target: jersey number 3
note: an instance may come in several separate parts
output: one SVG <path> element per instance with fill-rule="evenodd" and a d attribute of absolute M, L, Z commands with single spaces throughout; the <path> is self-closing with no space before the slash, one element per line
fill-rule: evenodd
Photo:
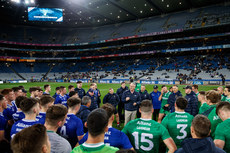
<path fill-rule="evenodd" d="M 177 129 L 180 129 L 180 133 L 184 134 L 181 136 L 177 136 L 176 138 L 180 140 L 181 139 L 185 139 L 187 136 L 187 131 L 185 131 L 185 130 L 187 126 L 187 124 L 178 124 L 177 127 Z"/>
<path fill-rule="evenodd" d="M 147 143 L 148 145 L 148 147 L 142 146 L 144 145 L 140 145 L 140 149 L 144 150 L 145 151 L 149 151 L 153 149 L 154 145 L 152 141 L 148 139 L 153 139 L 153 135 L 151 134 L 145 133 L 141 133 L 141 136 L 140 143 Z M 133 132 L 132 135 L 133 135 L 135 140 L 134 139 L 135 143 L 135 148 L 138 149 L 139 149 L 139 137 L 138 132 Z"/>

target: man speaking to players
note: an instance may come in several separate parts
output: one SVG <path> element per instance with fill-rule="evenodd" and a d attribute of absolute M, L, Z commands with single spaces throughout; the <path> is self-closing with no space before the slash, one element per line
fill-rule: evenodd
<path fill-rule="evenodd" d="M 124 114 L 122 114 L 122 112 L 124 108 L 124 103 L 122 101 L 122 96 L 124 92 L 128 90 L 128 87 L 127 87 L 125 82 L 123 82 L 122 81 L 121 86 L 118 90 L 117 88 L 117 92 L 116 92 L 118 95 L 120 99 L 120 101 L 118 105 L 118 112 L 120 121 L 123 120 L 124 120 Z"/>
<path fill-rule="evenodd" d="M 145 152 L 154 153 L 158 153 L 159 149 L 159 144 L 161 140 L 162 139 L 165 144 L 168 148 L 169 149 L 168 153 L 172 153 L 176 150 L 176 146 L 173 140 L 170 136 L 166 128 L 162 125 L 153 120 L 152 121 L 153 107 L 152 102 L 149 100 L 145 100 L 143 101 L 142 101 L 140 106 L 141 118 L 136 119 L 131 121 L 123 128 L 122 132 L 124 132 L 129 138 L 133 146 L 137 152 L 138 153 L 147 153 Z"/>
<path fill-rule="evenodd" d="M 126 103 L 125 104 L 125 122 L 124 126 L 125 125 L 131 120 L 134 120 L 136 117 L 136 113 L 138 104 L 140 104 L 141 98 L 140 99 L 140 95 L 139 93 L 135 91 L 135 85 L 134 83 L 130 83 L 130 90 L 127 91 L 123 93 L 122 98 L 122 102 Z"/>

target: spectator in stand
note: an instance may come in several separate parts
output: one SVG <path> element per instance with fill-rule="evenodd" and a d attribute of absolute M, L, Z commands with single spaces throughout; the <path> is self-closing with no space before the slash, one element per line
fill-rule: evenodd
<path fill-rule="evenodd" d="M 26 153 L 30 152 L 37 153 L 50 153 L 51 149 L 50 143 L 46 132 L 47 132 L 45 127 L 44 126 L 40 124 L 37 124 L 30 127 L 24 129 L 15 135 L 11 142 L 11 147 L 14 153 Z"/>
<path fill-rule="evenodd" d="M 177 85 L 173 85 L 172 89 L 172 93 L 169 97 L 168 99 L 169 109 L 171 112 L 175 112 L 175 102 L 178 97 L 182 97 L 182 95 L 180 91 L 178 90 L 178 86 Z"/>
<path fill-rule="evenodd" d="M 152 102 L 154 110 L 153 115 L 153 120 L 154 120 L 156 121 L 158 117 L 161 106 L 161 100 L 160 102 L 159 98 L 161 94 L 162 93 L 158 91 L 158 87 L 156 84 L 153 88 L 153 92 L 150 93 L 150 95 Z"/>
<path fill-rule="evenodd" d="M 135 91 L 135 85 L 134 83 L 130 83 L 130 90 L 124 92 L 122 96 L 122 102 L 126 103 L 125 104 L 125 122 L 124 126 L 125 125 L 131 120 L 134 120 L 136 117 L 137 107 L 139 103 L 140 105 L 141 99 L 141 98 L 139 93 Z"/>
<path fill-rule="evenodd" d="M 183 89 L 185 89 L 186 96 L 184 97 L 187 99 L 188 103 L 187 108 L 185 108 L 185 112 L 186 112 L 194 116 L 198 114 L 199 110 L 198 105 L 198 100 L 196 94 L 192 91 L 192 87 L 191 86 L 187 86 Z"/>
<path fill-rule="evenodd" d="M 44 90 L 46 91 L 43 92 L 43 96 L 45 94 L 46 95 L 50 95 L 51 87 L 49 84 L 45 84 L 44 86 Z"/>
<path fill-rule="evenodd" d="M 117 126 L 118 127 L 120 126 L 119 119 L 119 117 L 116 107 L 120 101 L 119 96 L 115 93 L 114 92 L 113 88 L 110 88 L 109 91 L 109 93 L 104 96 L 103 100 L 103 104 L 109 103 L 113 105 L 115 109 L 115 112 L 114 112 L 116 116 Z"/>
<path fill-rule="evenodd" d="M 127 87 L 125 82 L 123 82 L 122 81 L 121 86 L 118 90 L 117 88 L 117 92 L 116 92 L 120 99 L 120 102 L 118 104 L 118 111 L 120 122 L 123 120 L 124 120 L 124 114 L 122 113 L 124 109 L 124 103 L 122 101 L 122 96 L 124 92 L 128 90 L 128 87 Z"/>
<path fill-rule="evenodd" d="M 202 115 L 198 115 L 193 119 L 191 127 L 191 132 L 192 138 L 185 139 L 181 144 L 183 148 L 179 148 L 175 153 L 226 153 L 223 150 L 215 146 L 212 139 L 209 137 L 211 128 L 211 124 L 209 120 L 206 116 Z"/>
<path fill-rule="evenodd" d="M 141 97 L 141 101 L 146 100 L 151 100 L 151 98 L 146 89 L 145 85 L 142 84 L 141 87 L 140 91 L 139 92 L 139 93 Z M 137 113 L 137 118 L 140 118 L 141 116 L 141 114 L 139 110 L 139 106 L 138 104 Z"/>
<path fill-rule="evenodd" d="M 81 99 L 84 98 L 82 97 L 86 95 L 85 91 L 82 87 L 82 81 L 78 81 L 77 84 L 77 88 L 76 86 L 75 90 L 78 94 Z"/>
<path fill-rule="evenodd" d="M 79 111 L 77 112 L 76 116 L 80 118 L 82 120 L 84 127 L 84 132 L 85 134 L 88 130 L 86 126 L 85 125 L 85 121 L 86 123 L 89 113 L 90 115 L 90 110 L 89 108 L 91 104 L 91 98 L 88 96 L 84 96 L 82 99 L 82 104 Z"/>
<path fill-rule="evenodd" d="M 56 89 L 56 91 L 54 95 L 53 94 L 53 98 L 55 98 L 56 99 L 59 94 L 60 96 L 60 87 L 56 87 L 55 91 Z"/>

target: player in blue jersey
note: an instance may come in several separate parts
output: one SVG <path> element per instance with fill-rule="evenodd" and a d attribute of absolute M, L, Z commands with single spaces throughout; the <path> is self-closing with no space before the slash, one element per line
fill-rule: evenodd
<path fill-rule="evenodd" d="M 51 87 L 49 84 L 45 84 L 44 86 L 44 90 L 45 90 L 43 93 L 43 95 L 50 95 Z"/>
<path fill-rule="evenodd" d="M 68 93 L 66 94 L 68 98 L 70 98 L 70 94 L 69 96 L 70 92 L 71 92 L 75 90 L 73 85 L 69 85 L 68 88 Z"/>
<path fill-rule="evenodd" d="M 112 127 L 112 126 L 114 119 L 114 115 L 115 109 L 113 105 L 109 103 L 105 103 L 101 108 L 105 110 L 107 113 L 109 117 L 108 127 L 108 131 L 105 133 L 104 140 L 105 145 L 107 145 L 119 148 L 128 149 L 133 149 L 133 148 L 127 136 L 122 132 Z M 87 139 L 88 137 L 88 133 L 86 133 L 82 140 L 78 143 L 80 144 L 84 143 Z"/>
<path fill-rule="evenodd" d="M 38 98 L 39 94 L 39 88 L 37 87 L 33 87 L 29 88 L 29 91 L 31 95 L 29 96 L 32 98 Z"/>
<path fill-rule="evenodd" d="M 33 125 L 38 123 L 38 121 L 36 121 L 36 116 L 38 115 L 39 111 L 39 104 L 37 99 L 33 98 L 28 98 L 24 100 L 23 100 L 20 105 L 20 107 L 24 113 L 25 114 L 25 118 L 13 124 L 11 131 L 11 137 L 12 139 L 14 135 L 23 129 L 27 127 L 29 127 Z"/>
<path fill-rule="evenodd" d="M 59 127 L 58 133 L 60 133 L 60 135 L 68 140 L 72 147 L 73 148 L 75 147 L 78 142 L 78 141 L 82 139 L 84 134 L 83 125 L 83 124 L 80 118 L 78 118 L 75 114 L 79 111 L 81 104 L 81 100 L 82 99 L 78 98 L 70 97 L 67 102 L 68 108 L 68 112 L 65 124 L 60 128 Z"/>
<path fill-rule="evenodd" d="M 23 119 L 24 117 L 25 119 L 25 115 L 20 108 L 20 105 L 23 100 L 27 99 L 27 97 L 22 96 L 18 96 L 15 101 L 17 108 L 17 112 L 13 114 L 14 123 L 15 122 L 16 122 Z"/>
<path fill-rule="evenodd" d="M 50 106 L 52 106 L 54 103 L 55 98 L 54 100 L 54 98 L 48 95 L 43 95 L 40 100 L 39 102 L 40 106 L 40 110 L 39 114 L 36 118 L 39 122 L 39 123 L 44 125 L 45 124 L 46 112 Z"/>
<path fill-rule="evenodd" d="M 76 93 L 77 91 L 79 96 L 82 100 L 83 96 L 85 96 L 86 95 L 85 91 L 82 87 L 82 81 L 78 81 L 77 83 L 77 87 L 75 89 Z"/>
<path fill-rule="evenodd" d="M 57 96 L 55 101 L 54 104 L 61 104 L 67 106 L 67 102 L 68 96 L 66 94 L 66 88 L 64 86 L 60 86 L 60 94 Z"/>
<path fill-rule="evenodd" d="M 56 99 L 56 98 L 60 93 L 60 87 L 56 87 L 55 91 L 56 91 L 54 95 L 52 97 Z"/>
<path fill-rule="evenodd" d="M 4 109 L 6 109 L 7 106 L 6 101 L 3 95 L 0 95 L 0 141 L 1 141 L 6 138 L 4 138 L 5 136 L 4 137 L 5 131 L 5 129 L 7 124 L 7 120 L 4 118 L 3 113 L 2 113 Z"/>

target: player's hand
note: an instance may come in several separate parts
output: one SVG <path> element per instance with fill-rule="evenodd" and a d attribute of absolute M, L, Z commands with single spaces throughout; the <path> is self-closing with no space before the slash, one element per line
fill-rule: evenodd
<path fill-rule="evenodd" d="M 126 97 L 126 101 L 129 101 L 130 99 L 130 97 Z"/>
<path fill-rule="evenodd" d="M 161 94 L 165 93 L 163 91 L 163 87 L 161 90 Z"/>
<path fill-rule="evenodd" d="M 137 104 L 138 103 L 133 103 L 133 106 L 136 106 Z"/>
<path fill-rule="evenodd" d="M 169 104 L 166 104 L 165 107 L 169 107 Z"/>

